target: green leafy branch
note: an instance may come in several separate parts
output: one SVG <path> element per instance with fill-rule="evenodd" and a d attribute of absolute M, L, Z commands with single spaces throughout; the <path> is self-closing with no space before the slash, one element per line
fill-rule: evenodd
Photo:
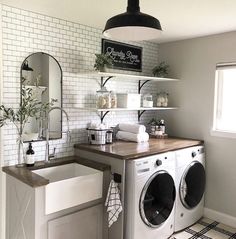
<path fill-rule="evenodd" d="M 9 122 L 11 122 L 15 125 L 19 135 L 21 135 L 26 124 L 29 120 L 32 117 L 36 117 L 34 118 L 38 119 L 50 109 L 50 108 L 57 100 L 53 99 L 48 103 L 43 103 L 36 99 L 34 96 L 31 88 L 27 88 L 23 85 L 22 84 L 21 95 L 21 103 L 19 109 L 14 109 L 6 107 L 3 105 L 0 106 L 0 127 L 4 126 L 5 125 Z"/>

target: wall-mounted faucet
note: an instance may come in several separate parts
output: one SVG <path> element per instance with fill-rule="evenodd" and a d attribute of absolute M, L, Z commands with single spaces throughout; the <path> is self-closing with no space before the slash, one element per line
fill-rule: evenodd
<path fill-rule="evenodd" d="M 55 107 L 51 108 L 48 112 L 48 113 L 46 117 L 46 149 L 45 156 L 45 160 L 47 163 L 50 159 L 55 157 L 55 147 L 54 149 L 54 153 L 53 157 L 49 157 L 52 155 L 49 155 L 49 143 L 50 127 L 50 113 L 54 110 L 59 110 L 65 114 L 66 115 L 67 125 L 67 131 L 65 132 L 67 135 L 67 142 L 70 142 L 70 137 L 69 122 L 69 118 L 67 112 L 63 109 L 59 107 Z M 64 133 L 62 130 L 61 133 Z"/>

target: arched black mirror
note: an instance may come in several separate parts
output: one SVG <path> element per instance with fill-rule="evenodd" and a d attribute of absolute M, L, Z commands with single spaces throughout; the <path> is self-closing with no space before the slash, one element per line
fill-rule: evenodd
<path fill-rule="evenodd" d="M 62 107 L 62 70 L 60 65 L 58 61 L 52 56 L 46 53 L 42 52 L 38 52 L 30 55 L 24 60 L 21 66 L 21 104 L 23 101 L 23 97 L 24 92 L 30 93 L 33 99 L 36 99 L 37 102 L 41 102 L 44 107 L 44 111 L 37 117 L 30 117 L 23 129 L 23 142 L 34 141 L 40 141 L 45 140 L 45 130 L 46 126 L 45 107 Z M 50 116 L 50 139 L 60 139 L 62 136 L 61 132 L 62 130 L 62 115 L 61 111 L 53 111 Z"/>

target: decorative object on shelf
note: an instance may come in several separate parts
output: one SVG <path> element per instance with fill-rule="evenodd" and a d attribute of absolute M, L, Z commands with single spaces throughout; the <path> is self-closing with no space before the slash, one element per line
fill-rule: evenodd
<path fill-rule="evenodd" d="M 153 75 L 157 77 L 163 77 L 161 78 L 167 77 L 167 76 L 169 72 L 169 64 L 168 66 L 165 62 L 161 62 L 158 66 L 154 67 L 152 70 Z"/>
<path fill-rule="evenodd" d="M 24 129 L 26 125 L 32 117 L 37 118 L 41 116 L 42 112 L 46 112 L 53 103 L 53 101 L 50 103 L 43 104 L 39 101 L 33 96 L 32 89 L 28 88 L 26 88 L 23 83 L 22 85 L 21 94 L 21 103 L 18 109 L 9 108 L 3 105 L 0 106 L 0 110 L 1 114 L 0 119 L 0 127 L 4 126 L 5 125 L 9 122 L 13 123 L 15 126 L 17 130 L 18 136 L 17 143 L 18 141 L 18 166 L 24 166 L 25 154 L 24 156 L 23 133 Z"/>
<path fill-rule="evenodd" d="M 157 94 L 157 107 L 167 107 L 168 105 L 168 96 L 169 94 L 165 92 L 161 92 Z"/>
<path fill-rule="evenodd" d="M 96 105 L 98 109 L 107 109 L 111 108 L 112 104 L 111 96 L 111 92 L 106 89 L 106 87 L 102 87 L 102 89 L 97 91 L 97 96 Z M 114 106 L 114 101 L 113 104 Z"/>
<path fill-rule="evenodd" d="M 113 59 L 107 54 L 103 54 L 104 53 L 100 54 L 95 54 L 96 57 L 94 67 L 96 71 L 99 71 L 103 72 L 105 71 L 105 67 L 111 67 L 113 64 Z"/>
<path fill-rule="evenodd" d="M 117 96 L 115 92 L 111 91 L 110 95 L 111 99 L 111 108 L 117 108 Z"/>
<path fill-rule="evenodd" d="M 127 93 L 121 93 L 117 94 L 117 106 L 120 108 L 130 108 L 132 109 L 139 108 L 141 104 L 141 94 Z"/>
<path fill-rule="evenodd" d="M 152 108 L 153 106 L 153 99 L 151 94 L 145 94 L 143 97 L 143 107 Z"/>
<path fill-rule="evenodd" d="M 134 41 L 138 41 L 154 39 L 158 38 L 162 29 L 159 20 L 152 16 L 140 12 L 139 0 L 128 0 L 127 12 L 115 16 L 109 19 L 106 24 L 103 33 L 105 37 L 112 38 L 121 40 Z"/>
<path fill-rule="evenodd" d="M 105 39 L 102 39 L 102 53 L 111 57 L 113 61 L 113 66 L 111 66 L 115 69 L 128 70 L 141 72 L 142 70 L 142 47 L 137 46 L 123 43 L 109 40 Z"/>

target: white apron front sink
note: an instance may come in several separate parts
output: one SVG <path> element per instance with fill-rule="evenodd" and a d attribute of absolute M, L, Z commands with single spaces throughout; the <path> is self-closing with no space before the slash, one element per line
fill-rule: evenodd
<path fill-rule="evenodd" d="M 48 214 L 52 213 L 75 206 L 94 200 L 98 199 L 102 197 L 103 185 L 103 172 L 98 170 L 75 163 L 51 167 L 35 170 L 33 172 L 49 180 L 49 184 L 45 186 L 45 213 Z"/>

